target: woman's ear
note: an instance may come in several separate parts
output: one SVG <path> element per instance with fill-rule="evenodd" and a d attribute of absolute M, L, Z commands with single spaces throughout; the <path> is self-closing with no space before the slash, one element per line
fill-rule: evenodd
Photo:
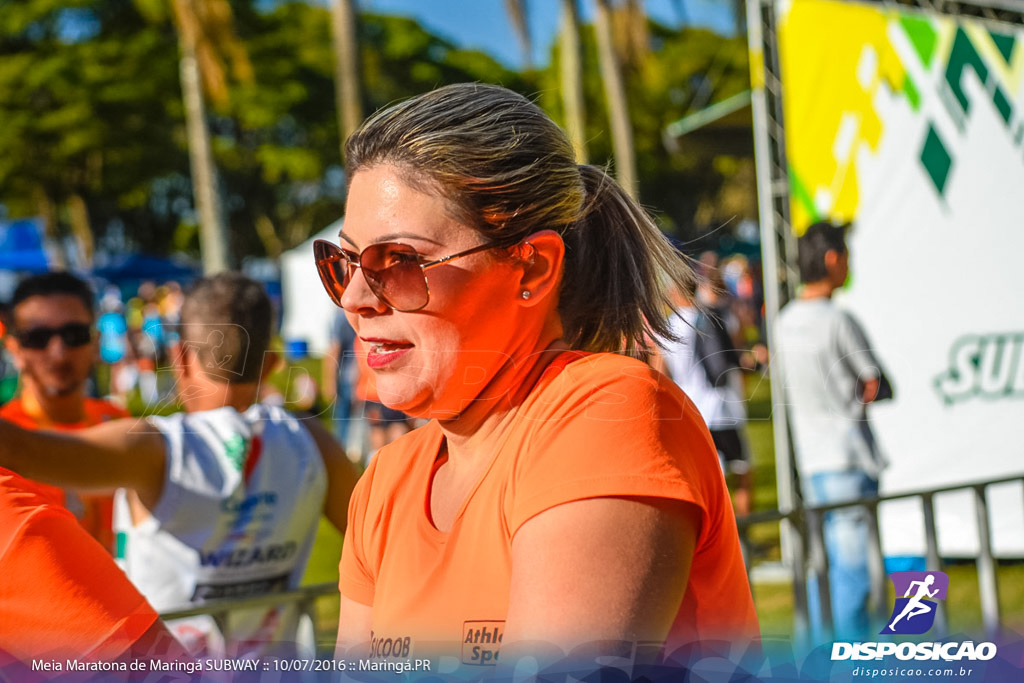
<path fill-rule="evenodd" d="M 565 245 L 560 235 L 552 230 L 545 230 L 533 234 L 526 238 L 521 246 L 520 260 L 523 273 L 520 283 L 522 297 L 524 305 L 532 305 L 542 300 L 551 292 L 557 290 L 561 278 L 565 253 Z"/>

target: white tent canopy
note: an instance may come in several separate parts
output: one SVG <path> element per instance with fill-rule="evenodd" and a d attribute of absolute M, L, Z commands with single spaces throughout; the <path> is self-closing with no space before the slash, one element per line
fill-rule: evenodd
<path fill-rule="evenodd" d="M 310 353 L 321 356 L 327 349 L 331 324 L 339 309 L 331 302 L 320 281 L 314 266 L 313 243 L 315 239 L 324 239 L 336 242 L 344 219 L 339 219 L 300 245 L 281 255 L 281 276 L 283 311 L 282 336 L 286 345 L 299 341 L 305 341 Z"/>

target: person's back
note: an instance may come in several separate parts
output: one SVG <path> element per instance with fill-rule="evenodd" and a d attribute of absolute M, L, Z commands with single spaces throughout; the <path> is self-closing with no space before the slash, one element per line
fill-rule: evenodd
<path fill-rule="evenodd" d="M 704 315 L 695 308 L 687 306 L 677 309 L 672 322 L 672 331 L 678 338 L 678 343 L 663 343 L 664 358 L 671 377 L 694 402 L 709 428 L 713 430 L 721 428 L 734 428 L 743 424 L 746 418 L 745 404 L 740 388 L 734 380 L 740 379 L 737 365 L 731 377 L 722 377 L 720 386 L 713 385 L 708 379 L 699 348 L 698 335 L 702 334 L 699 323 L 699 317 Z"/>
<path fill-rule="evenodd" d="M 857 379 L 861 370 L 877 367 L 870 352 L 863 331 L 852 316 L 836 306 L 830 298 L 794 299 L 783 308 L 777 321 L 778 341 L 777 357 L 783 370 L 787 400 L 795 434 L 794 447 L 803 475 L 824 471 L 845 470 L 856 466 L 878 474 L 877 454 L 866 417 L 866 406 L 857 395 Z"/>
<path fill-rule="evenodd" d="M 662 343 L 662 355 L 669 375 L 694 403 L 709 429 L 723 468 L 734 492 L 734 508 L 738 515 L 750 514 L 753 502 L 753 485 L 751 455 L 743 429 L 746 422 L 746 405 L 743 382 L 738 357 L 721 320 L 711 318 L 725 311 L 701 310 L 687 304 L 677 308 L 670 324 L 677 341 Z"/>
<path fill-rule="evenodd" d="M 119 535 L 118 561 L 131 580 L 160 612 L 212 600 L 247 597 L 296 589 L 299 585 L 314 539 L 326 491 L 325 469 L 315 441 L 295 417 L 278 407 L 256 404 L 241 413 L 230 407 L 149 419 L 167 442 L 168 476 L 162 497 L 149 515 L 132 506 L 132 496 L 123 490 L 118 494 L 114 523 Z M 293 606 L 248 609 L 233 612 L 226 621 L 226 632 L 222 634 L 209 616 L 169 622 L 172 631 L 194 655 L 224 652 L 236 656 L 263 652 L 268 644 L 294 640 L 299 615 Z"/>
<path fill-rule="evenodd" d="M 777 318 L 776 361 L 780 364 L 784 382 L 783 391 L 792 421 L 794 450 L 805 504 L 815 507 L 870 499 L 878 494 L 878 478 L 884 463 L 866 417 L 865 406 L 878 398 L 883 374 L 863 330 L 852 316 L 836 307 L 831 299 L 833 292 L 842 286 L 849 275 L 849 254 L 845 240 L 846 227 L 821 221 L 808 227 L 797 243 L 802 286 L 799 297 L 788 303 Z M 867 551 L 871 521 L 864 507 L 851 505 L 825 512 L 823 533 L 829 564 L 829 580 L 835 637 L 849 640 L 868 637 L 871 631 L 867 607 L 870 585 Z M 810 623 L 819 638 L 824 636 L 815 574 L 808 581 Z"/>

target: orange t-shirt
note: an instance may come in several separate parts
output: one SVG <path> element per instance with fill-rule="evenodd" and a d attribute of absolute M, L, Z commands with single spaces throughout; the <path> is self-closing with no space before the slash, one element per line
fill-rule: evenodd
<path fill-rule="evenodd" d="M 33 415 L 27 412 L 21 398 L 15 398 L 0 407 L 0 417 L 26 429 L 42 429 L 60 431 L 72 431 L 94 426 L 107 421 L 131 416 L 126 410 L 108 401 L 98 399 L 86 398 L 84 406 L 85 418 L 79 422 L 69 423 L 55 423 L 40 415 Z M 112 530 L 113 497 L 109 495 L 82 495 L 81 500 L 81 509 L 79 520 L 83 527 L 112 554 L 114 547 L 114 534 Z M 67 505 L 64 489 L 37 482 L 38 491 L 46 492 L 49 497 L 61 505 Z"/>
<path fill-rule="evenodd" d="M 98 543 L 86 534 L 67 510 L 52 503 L 48 494 L 38 492 L 38 484 L 0 467 L 0 644 L 0 655 L 5 653 L 21 661 L 43 657 L 111 660 L 125 653 L 157 620 L 157 615 Z"/>
<path fill-rule="evenodd" d="M 435 420 L 381 450 L 357 484 L 350 507 L 348 529 L 340 567 L 340 592 L 348 598 L 372 607 L 372 655 L 401 657 L 450 654 L 467 664 L 479 664 L 481 656 L 493 661 L 508 609 L 513 536 L 528 519 L 559 504 L 588 498 L 634 496 L 682 500 L 701 509 L 701 525 L 685 594 L 664 650 L 669 656 L 679 645 L 713 637 L 756 638 L 759 631 L 730 499 L 712 441 L 696 409 L 674 383 L 642 363 L 619 355 L 564 353 L 551 364 L 518 411 L 509 433 L 479 483 L 463 504 L 449 532 L 439 532 L 428 517 L 430 480 L 444 436 Z"/>

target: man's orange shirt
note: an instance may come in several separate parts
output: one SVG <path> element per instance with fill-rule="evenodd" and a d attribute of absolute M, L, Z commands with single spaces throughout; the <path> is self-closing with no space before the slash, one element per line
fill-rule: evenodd
<path fill-rule="evenodd" d="M 0 417 L 27 429 L 39 430 L 72 431 L 97 425 L 110 420 L 130 417 L 129 413 L 122 408 L 108 401 L 98 399 L 86 398 L 84 406 L 85 418 L 79 422 L 69 423 L 57 423 L 50 420 L 44 415 L 28 413 L 21 398 L 15 398 L 0 407 Z M 114 535 L 112 529 L 113 497 L 108 495 L 81 496 L 82 510 L 79 520 L 83 527 L 111 553 L 114 548 Z M 62 489 L 37 482 L 38 490 L 45 493 L 48 497 L 62 505 L 66 505 L 66 496 Z"/>
<path fill-rule="evenodd" d="M 44 657 L 110 660 L 122 655 L 156 622 L 157 614 L 97 543 L 85 533 L 66 509 L 53 503 L 48 493 L 39 491 L 40 485 L 0 467 L 0 636 L 0 662 L 4 653 L 22 661 Z"/>
<path fill-rule="evenodd" d="M 404 658 L 440 654 L 458 656 L 465 665 L 493 663 L 505 627 L 512 569 L 512 541 L 519 528 L 532 517 L 566 502 L 601 497 L 645 497 L 688 501 L 701 509 L 701 523 L 685 594 L 666 643 L 666 654 L 691 641 L 721 637 L 736 640 L 757 638 L 759 631 L 729 495 L 712 441 L 696 409 L 674 383 L 642 363 L 617 355 L 564 353 L 555 360 L 518 410 L 508 435 L 446 533 L 437 529 L 428 515 L 430 484 L 444 437 L 439 425 L 433 421 L 381 450 L 357 484 L 350 507 L 348 527 L 340 569 L 340 592 L 348 598 L 372 607 L 372 655 Z"/>

